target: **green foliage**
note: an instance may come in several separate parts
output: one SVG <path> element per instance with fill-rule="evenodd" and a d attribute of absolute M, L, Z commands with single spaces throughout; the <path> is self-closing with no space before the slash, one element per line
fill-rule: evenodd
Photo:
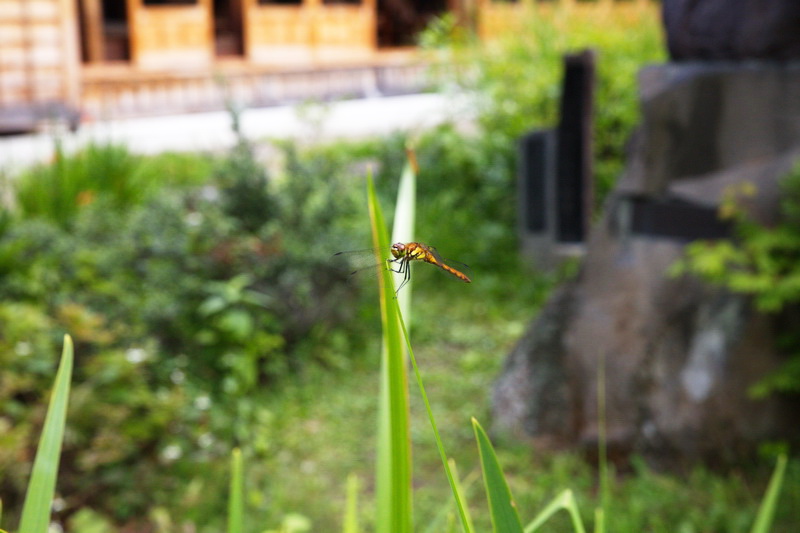
<path fill-rule="evenodd" d="M 2 427 L 0 469 L 6 474 L 0 482 L 6 502 L 17 512 L 29 464 L 17 458 L 27 456 L 36 411 L 31 402 L 48 388 L 53 373 L 52 348 L 64 331 L 72 332 L 82 357 L 76 371 L 65 452 L 71 459 L 63 465 L 60 488 L 65 493 L 122 523 L 142 515 L 153 502 L 175 500 L 184 488 L 181 476 L 204 484 L 220 470 L 214 466 L 231 442 L 248 442 L 257 453 L 268 446 L 259 425 L 265 415 L 253 398 L 253 392 L 311 361 L 336 366 L 347 364 L 341 355 L 347 346 L 360 344 L 358 328 L 346 333 L 340 325 L 357 310 L 358 290 L 344 283 L 346 273 L 330 261 L 334 241 L 357 241 L 351 220 L 361 214 L 355 203 L 361 192 L 345 170 L 331 174 L 308 172 L 300 163 L 291 169 L 297 172 L 271 181 L 252 151 L 240 145 L 214 167 L 217 178 L 196 187 L 191 176 L 174 186 L 154 184 L 139 196 L 111 194 L 114 186 L 69 212 L 20 209 L 0 231 L 0 392 Z M 123 161 L 128 176 L 144 175 L 137 158 L 114 152 L 113 161 Z M 213 524 L 213 516 L 225 516 L 218 506 L 199 506 L 195 515 Z M 162 163 L 141 163 L 152 170 Z M 208 464 L 200 475 L 197 464 Z"/>
<path fill-rule="evenodd" d="M 216 171 L 217 180 L 221 188 L 221 202 L 224 213 L 231 218 L 238 220 L 241 229 L 246 232 L 256 232 L 266 221 L 275 216 L 272 195 L 268 188 L 268 179 L 266 170 L 254 157 L 253 147 L 246 140 L 240 139 Z"/>
<path fill-rule="evenodd" d="M 64 436 L 74 357 L 72 339 L 66 334 L 62 354 L 36 454 L 27 489 L 19 527 L 22 533 L 45 533 L 49 530 L 50 517 L 61 456 L 61 449 Z"/>
<path fill-rule="evenodd" d="M 598 207 L 622 170 L 625 143 L 638 119 L 637 72 L 646 63 L 663 60 L 664 52 L 658 11 L 655 6 L 621 6 L 617 9 L 597 9 L 589 4 L 572 9 L 556 7 L 551 11 L 532 9 L 522 11 L 514 26 L 487 43 L 470 40 L 452 29 L 453 19 L 447 18 L 432 26 L 421 42 L 428 44 L 434 58 L 454 62 L 461 67 L 456 69 L 445 67 L 439 74 L 445 87 L 452 82 L 455 71 L 459 86 L 471 90 L 474 97 L 470 111 L 477 112 L 479 124 L 495 163 L 483 167 L 484 170 L 496 169 L 499 164 L 507 176 L 513 177 L 516 141 L 527 130 L 554 127 L 557 121 L 563 71 L 562 55 L 590 47 L 598 51 L 595 110 L 594 155 Z"/>
<path fill-rule="evenodd" d="M 800 163 L 781 181 L 781 199 L 780 222 L 773 226 L 762 225 L 747 213 L 743 201 L 756 193 L 754 186 L 748 183 L 728 190 L 720 206 L 720 216 L 734 221 L 736 238 L 713 242 L 701 241 L 691 243 L 687 248 L 685 258 L 674 264 L 672 274 L 693 273 L 712 283 L 723 286 L 735 292 L 752 295 L 757 306 L 764 312 L 777 313 L 796 307 L 800 302 Z M 760 398 L 772 392 L 800 392 L 800 336 L 792 325 L 787 325 L 787 331 L 780 332 L 783 348 L 792 354 L 779 370 L 757 384 L 751 391 Z"/>
<path fill-rule="evenodd" d="M 759 513 L 751 531 L 754 533 L 766 533 L 771 530 L 780 493 L 781 492 L 787 463 L 787 456 L 783 453 L 777 460 L 776 466 L 764 497 L 759 508 Z"/>
<path fill-rule="evenodd" d="M 233 450 L 231 460 L 231 477 L 229 493 L 228 514 L 228 524 L 227 533 L 243 533 L 244 521 L 244 499 L 243 495 L 244 489 L 243 464 L 241 450 L 237 448 Z"/>
<path fill-rule="evenodd" d="M 478 447 L 485 488 L 494 532 L 522 533 L 523 529 L 517 509 L 493 447 L 486 433 L 474 417 L 472 423 Z"/>
<path fill-rule="evenodd" d="M 379 272 L 379 301 L 382 322 L 381 385 L 379 396 L 380 412 L 378 420 L 376 490 L 376 532 L 381 533 L 403 533 L 413 531 L 412 498 L 411 449 L 409 423 L 410 419 L 407 363 L 401 333 L 399 312 L 392 274 L 387 267 Z M 372 178 L 368 176 L 368 202 L 373 241 L 373 246 L 378 250 L 386 250 L 390 246 L 382 211 L 378 202 Z"/>
<path fill-rule="evenodd" d="M 15 181 L 15 200 L 23 217 L 36 217 L 48 220 L 62 227 L 67 227 L 83 207 L 100 200 L 107 206 L 116 210 L 124 210 L 147 200 L 156 190 L 169 185 L 192 185 L 208 179 L 210 169 L 207 158 L 174 154 L 164 154 L 148 159 L 134 155 L 124 146 L 92 144 L 73 155 L 66 154 L 57 142 L 53 162 L 38 165 L 19 176 Z"/>
<path fill-rule="evenodd" d="M 92 203 L 101 197 L 110 201 L 116 209 L 124 208 L 139 202 L 149 193 L 153 176 L 141 173 L 137 158 L 129 153 L 125 147 L 110 145 L 93 145 L 74 155 L 66 155 L 58 143 L 53 163 L 36 166 L 18 178 L 17 183 L 16 200 L 23 215 L 30 217 L 42 217 L 65 227 L 69 223 L 81 207 Z"/>

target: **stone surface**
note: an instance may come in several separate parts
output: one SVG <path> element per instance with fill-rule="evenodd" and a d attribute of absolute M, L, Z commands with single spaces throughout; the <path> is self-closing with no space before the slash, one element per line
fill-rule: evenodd
<path fill-rule="evenodd" d="M 630 193 L 654 198 L 677 197 L 715 206 L 727 185 L 752 181 L 759 192 L 751 201 L 751 211 L 765 221 L 774 220 L 778 209 L 778 181 L 800 157 L 800 101 L 800 72 L 795 67 L 767 65 L 727 66 L 670 65 L 654 68 L 643 75 L 642 104 L 645 122 L 631 147 L 627 168 L 601 219 L 592 230 L 579 277 L 553 296 L 510 356 L 494 390 L 494 430 L 530 436 L 541 442 L 569 443 L 593 450 L 598 437 L 597 385 L 599 364 L 605 364 L 608 449 L 613 457 L 623 460 L 635 452 L 654 462 L 666 466 L 701 460 L 733 461 L 751 453 L 762 438 L 800 438 L 800 401 L 774 398 L 757 401 L 748 396 L 747 389 L 785 360 L 775 345 L 775 320 L 782 319 L 757 313 L 747 298 L 712 287 L 690 277 L 671 278 L 666 271 L 682 255 L 686 242 L 633 235 L 625 230 L 623 200 Z M 747 94 L 757 111 L 734 109 Z"/>
<path fill-rule="evenodd" d="M 764 164 L 800 145 L 800 62 L 783 64 L 688 63 L 659 65 L 643 69 L 638 77 L 642 102 L 642 122 L 628 168 L 621 179 L 620 191 L 660 195 L 673 183 L 721 172 L 727 173 L 752 164 Z"/>
<path fill-rule="evenodd" d="M 795 0 L 662 0 L 662 6 L 669 50 L 672 60 L 725 60 L 772 59 L 777 60 L 800 59 L 800 3 Z"/>

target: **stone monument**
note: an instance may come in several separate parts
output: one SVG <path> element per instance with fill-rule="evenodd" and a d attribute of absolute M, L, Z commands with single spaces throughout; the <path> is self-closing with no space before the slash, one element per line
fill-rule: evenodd
<path fill-rule="evenodd" d="M 663 0 L 663 12 L 672 62 L 645 68 L 639 75 L 642 122 L 631 142 L 625 170 L 586 242 L 586 253 L 578 278 L 557 290 L 509 356 L 493 393 L 494 429 L 555 445 L 578 445 L 592 453 L 600 435 L 597 395 L 600 364 L 605 371 L 607 445 L 611 458 L 623 461 L 635 452 L 654 464 L 669 467 L 696 461 L 731 462 L 752 454 L 763 439 L 798 439 L 800 435 L 800 400 L 793 398 L 752 399 L 748 387 L 778 367 L 785 357 L 775 344 L 778 321 L 787 318 L 760 314 L 746 297 L 708 285 L 692 277 L 671 277 L 666 273 L 692 239 L 720 237 L 727 230 L 714 214 L 724 191 L 731 185 L 752 182 L 758 191 L 748 206 L 753 216 L 766 223 L 774 222 L 778 209 L 778 182 L 800 158 L 800 3 L 793 0 Z"/>

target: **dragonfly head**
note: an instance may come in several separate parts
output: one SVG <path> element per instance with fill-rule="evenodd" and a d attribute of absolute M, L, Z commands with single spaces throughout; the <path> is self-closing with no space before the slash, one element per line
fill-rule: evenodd
<path fill-rule="evenodd" d="M 406 255 L 406 245 L 403 243 L 396 243 L 391 246 L 391 253 L 394 258 L 398 259 Z"/>

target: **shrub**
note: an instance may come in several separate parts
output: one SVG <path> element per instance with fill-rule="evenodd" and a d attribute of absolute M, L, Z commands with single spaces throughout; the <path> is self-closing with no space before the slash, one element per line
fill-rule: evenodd
<path fill-rule="evenodd" d="M 777 372 L 769 376 L 756 385 L 752 392 L 757 396 L 764 396 L 773 392 L 800 393 L 800 339 L 796 327 L 796 317 L 792 318 L 800 301 L 800 267 L 797 260 L 800 255 L 800 162 L 781 182 L 781 198 L 780 221 L 777 225 L 769 227 L 754 220 L 741 205 L 742 196 L 755 193 L 753 184 L 745 184 L 741 187 L 730 189 L 720 208 L 721 215 L 734 221 L 736 238 L 714 242 L 698 241 L 688 245 L 685 258 L 674 265 L 673 274 L 690 272 L 712 283 L 726 287 L 735 292 L 752 295 L 757 306 L 764 312 L 783 315 L 786 319 L 777 321 L 785 330 L 777 332 L 782 347 L 790 356 Z"/>
<path fill-rule="evenodd" d="M 44 218 L 66 228 L 82 207 L 101 200 L 116 210 L 123 210 L 146 201 L 158 188 L 170 185 L 191 185 L 208 178 L 208 166 L 205 158 L 193 156 L 191 165 L 187 165 L 188 157 L 175 154 L 164 154 L 147 160 L 128 151 L 126 147 L 119 145 L 92 144 L 73 155 L 66 154 L 57 142 L 53 161 L 35 166 L 17 178 L 15 200 L 22 216 Z"/>
<path fill-rule="evenodd" d="M 201 187 L 152 185 L 142 196 L 98 194 L 78 209 L 47 211 L 24 208 L 0 231 L 0 358 L 0 410 L 12 431 L 4 432 L 2 457 L 4 504 L 13 509 L 29 464 L 23 461 L 39 423 L 33 401 L 45 391 L 55 366 L 53 345 L 67 331 L 73 335 L 78 353 L 60 488 L 69 497 L 64 516 L 74 511 L 72 500 L 125 522 L 145 512 L 155 498 L 166 503 L 184 488 L 185 479 L 199 476 L 196 466 L 226 455 L 231 441 L 260 442 L 257 420 L 262 415 L 253 403 L 252 394 L 276 378 L 311 361 L 341 365 L 342 346 L 359 343 L 357 329 L 346 334 L 340 325 L 357 307 L 358 290 L 343 283 L 345 272 L 330 261 L 335 242 L 354 241 L 352 218 L 366 216 L 354 205 L 360 189 L 343 168 L 320 174 L 297 163 L 279 180 L 270 180 L 250 150 L 240 145 L 217 165 L 216 178 Z M 143 170 L 117 152 L 129 176 L 141 175 Z M 56 177 L 55 170 L 40 170 L 42 176 Z"/>
<path fill-rule="evenodd" d="M 573 8 L 561 7 L 522 10 L 514 28 L 487 43 L 470 40 L 461 32 L 454 32 L 451 24 L 433 24 L 421 42 L 429 44 L 434 58 L 456 63 L 460 68 L 444 68 L 437 74 L 445 87 L 455 81 L 474 95 L 467 113 L 477 115 L 483 142 L 487 144 L 499 164 L 501 160 L 510 179 L 514 174 L 516 141 L 526 130 L 553 127 L 557 120 L 561 87 L 563 54 L 586 48 L 598 50 L 594 143 L 596 182 L 598 207 L 622 170 L 625 143 L 638 119 L 636 72 L 647 63 L 662 60 L 665 56 L 656 6 L 617 6 L 613 9 L 598 9 L 599 6 L 586 5 Z"/>

